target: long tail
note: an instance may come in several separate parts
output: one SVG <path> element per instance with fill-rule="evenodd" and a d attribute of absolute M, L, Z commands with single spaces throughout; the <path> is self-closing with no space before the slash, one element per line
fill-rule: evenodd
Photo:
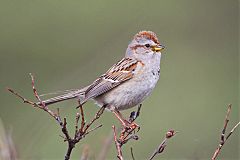
<path fill-rule="evenodd" d="M 71 91 L 68 93 L 61 95 L 45 100 L 42 101 L 46 106 L 49 105 L 60 102 L 66 100 L 77 98 L 80 98 L 84 96 L 85 95 L 85 91 L 83 90 L 78 90 L 74 91 Z M 36 104 L 41 105 L 41 103 L 39 102 Z"/>

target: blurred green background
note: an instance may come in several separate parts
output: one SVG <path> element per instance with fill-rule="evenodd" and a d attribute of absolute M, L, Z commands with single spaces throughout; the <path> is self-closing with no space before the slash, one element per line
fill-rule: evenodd
<path fill-rule="evenodd" d="M 141 30 L 152 30 L 157 34 L 161 42 L 166 46 L 161 63 L 161 78 L 151 97 L 144 102 L 141 115 L 137 122 L 141 127 L 139 134 L 141 140 L 129 142 L 124 148 L 124 158 L 131 159 L 130 147 L 133 147 L 136 159 L 146 159 L 160 143 L 168 129 L 174 129 L 180 132 L 175 138 L 170 140 L 164 153 L 155 159 L 187 159 L 191 160 L 210 159 L 219 142 L 219 138 L 225 115 L 227 104 L 232 103 L 233 107 L 229 129 L 239 120 L 239 55 L 238 47 L 239 43 L 239 5 L 237 0 L 220 1 L 216 0 L 192 0 L 113 1 L 41 0 L 0 0 L 0 103 L 0 116 L 7 130 L 11 130 L 13 139 L 20 159 L 63 159 L 66 149 L 66 145 L 59 136 L 61 132 L 56 122 L 45 113 L 22 103 L 4 89 L 8 86 L 14 88 L 26 97 L 34 99 L 31 88 L 29 72 L 33 73 L 36 77 L 36 84 L 40 93 L 83 87 L 93 81 L 98 76 L 103 73 L 114 63 L 122 58 L 126 48 L 133 35 Z M 93 160 L 97 157 L 105 140 L 110 134 L 112 124 L 119 125 L 111 113 L 105 112 L 97 124 L 103 123 L 103 127 L 83 140 L 73 152 L 72 159 L 79 159 L 85 145 L 88 145 L 90 154 Z M 218 159 L 235 160 L 239 159 L 239 128 L 225 145 Z M 62 115 L 66 115 L 69 123 L 70 131 L 74 130 L 73 126 L 75 114 L 76 101 L 69 101 L 54 106 L 60 107 Z M 98 109 L 92 101 L 85 105 L 86 116 L 89 120 Z M 116 159 L 115 145 L 107 155 L 108 159 Z M 128 116 L 131 110 L 126 110 L 124 115 Z"/>

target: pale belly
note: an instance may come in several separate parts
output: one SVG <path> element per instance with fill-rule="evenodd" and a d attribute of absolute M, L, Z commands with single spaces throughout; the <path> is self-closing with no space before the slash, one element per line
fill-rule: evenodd
<path fill-rule="evenodd" d="M 115 109 L 122 110 L 127 109 L 135 106 L 139 104 L 147 97 L 148 97 L 154 88 L 159 78 L 159 72 L 157 69 L 156 71 L 152 71 L 148 73 L 146 73 L 140 77 L 136 77 L 130 80 L 123 83 L 110 91 L 109 92 L 95 98 L 94 99 L 97 103 L 100 106 L 105 105 L 109 105 L 108 109 L 113 110 L 111 109 L 117 108 Z"/>

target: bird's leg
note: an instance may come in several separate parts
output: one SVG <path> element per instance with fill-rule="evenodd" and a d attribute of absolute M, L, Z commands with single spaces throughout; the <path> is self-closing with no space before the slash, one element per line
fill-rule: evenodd
<path fill-rule="evenodd" d="M 116 109 L 112 110 L 112 111 L 117 118 L 121 123 L 123 127 L 120 133 L 120 138 L 119 136 L 118 142 L 120 145 L 121 146 L 126 143 L 127 143 L 128 140 L 133 139 L 137 140 L 138 139 L 134 139 L 138 136 L 134 136 L 135 132 L 136 128 L 137 129 L 137 133 L 138 132 L 140 128 L 134 121 L 136 119 L 132 118 L 132 115 L 134 114 L 131 113 L 129 120 L 124 119 L 124 118 L 120 112 Z"/>
<path fill-rule="evenodd" d="M 121 113 L 117 110 L 113 110 L 113 112 L 114 114 L 121 123 L 124 128 L 124 129 L 128 130 L 131 129 L 129 130 L 134 130 L 134 129 L 139 127 L 139 125 L 138 125 L 134 122 L 130 122 L 124 118 L 123 117 Z"/>

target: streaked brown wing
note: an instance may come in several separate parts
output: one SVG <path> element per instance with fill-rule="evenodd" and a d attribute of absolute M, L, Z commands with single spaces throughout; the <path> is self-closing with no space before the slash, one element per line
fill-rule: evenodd
<path fill-rule="evenodd" d="M 122 83 L 132 78 L 135 70 L 139 61 L 128 58 L 123 58 L 123 59 L 109 69 L 106 73 L 101 76 L 89 86 L 85 93 L 85 101 L 90 98 L 93 98 L 98 96 L 112 89 Z"/>

